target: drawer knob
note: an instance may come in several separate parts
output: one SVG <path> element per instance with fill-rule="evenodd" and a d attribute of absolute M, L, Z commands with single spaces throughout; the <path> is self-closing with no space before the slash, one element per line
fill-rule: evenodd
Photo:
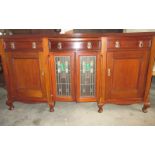
<path fill-rule="evenodd" d="M 58 42 L 57 47 L 60 51 L 62 48 L 62 43 L 60 42 Z"/>
<path fill-rule="evenodd" d="M 15 43 L 13 42 L 9 43 L 11 44 L 11 49 L 15 49 Z"/>
<path fill-rule="evenodd" d="M 36 43 L 37 42 L 32 42 L 32 49 L 36 49 L 37 48 Z"/>
<path fill-rule="evenodd" d="M 120 48 L 120 43 L 121 42 L 117 41 L 115 43 L 115 48 Z"/>
<path fill-rule="evenodd" d="M 92 49 L 92 43 L 90 42 L 87 43 L 87 48 L 90 49 Z"/>
<path fill-rule="evenodd" d="M 142 48 L 144 46 L 143 41 L 139 41 L 139 47 Z"/>

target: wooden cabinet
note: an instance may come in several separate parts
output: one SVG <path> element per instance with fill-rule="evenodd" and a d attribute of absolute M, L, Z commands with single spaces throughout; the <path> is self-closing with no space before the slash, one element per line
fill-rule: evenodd
<path fill-rule="evenodd" d="M 136 100 L 142 101 L 143 99 L 145 89 L 146 79 L 146 72 L 148 61 L 148 52 L 146 51 L 123 51 L 121 52 L 109 52 L 107 55 L 107 75 L 106 92 L 106 96 L 107 100 L 112 101 L 119 101 L 123 102 L 127 101 L 130 102 L 131 100 L 138 101 Z"/>
<path fill-rule="evenodd" d="M 99 108 L 99 112 L 103 112 L 103 105 L 107 103 L 122 104 L 144 103 L 143 109 L 144 113 L 149 106 L 149 95 L 153 66 L 155 58 L 155 38 L 152 33 L 139 33 L 137 34 L 103 34 L 93 35 L 89 34 L 85 35 L 80 34 L 70 35 L 32 36 L 7 36 L 1 39 L 0 40 L 0 54 L 2 58 L 3 69 L 7 86 L 8 96 L 7 104 L 12 110 L 14 101 L 20 101 L 30 103 L 47 102 L 50 107 L 50 111 L 54 112 L 54 106 L 56 101 L 68 102 L 72 101 L 77 102 L 96 102 Z"/>

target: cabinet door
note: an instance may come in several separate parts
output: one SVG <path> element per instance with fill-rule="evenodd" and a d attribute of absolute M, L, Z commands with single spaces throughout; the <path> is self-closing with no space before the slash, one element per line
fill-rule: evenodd
<path fill-rule="evenodd" d="M 14 52 L 10 54 L 10 65 L 9 65 L 11 68 L 11 77 L 13 82 L 13 86 L 14 92 L 16 98 L 26 98 L 24 99 L 31 98 L 45 98 L 46 96 L 45 84 L 44 73 L 42 64 L 41 57 L 38 52 L 36 53 L 29 52 L 25 53 L 19 52 Z"/>
<path fill-rule="evenodd" d="M 98 91 L 98 81 L 100 80 L 97 80 L 98 76 L 98 71 L 99 67 L 98 62 L 98 57 L 97 52 L 79 52 L 78 54 L 77 52 L 76 61 L 77 83 L 77 101 L 79 102 L 96 101 L 97 101 Z"/>
<path fill-rule="evenodd" d="M 74 90 L 75 92 L 74 85 L 75 78 L 74 76 L 75 72 L 74 67 L 74 53 L 72 52 L 54 52 L 53 55 L 53 61 L 51 58 L 51 68 L 52 74 L 53 90 L 53 94 L 56 101 L 74 101 L 75 99 L 75 95 Z"/>
<path fill-rule="evenodd" d="M 146 73 L 148 57 L 148 52 L 146 51 L 130 51 L 120 52 L 117 51 L 113 52 L 109 52 L 107 55 L 107 74 L 106 91 L 106 95 L 107 99 L 116 100 L 122 99 L 127 100 L 133 100 L 142 99 L 143 97 L 145 87 Z"/>

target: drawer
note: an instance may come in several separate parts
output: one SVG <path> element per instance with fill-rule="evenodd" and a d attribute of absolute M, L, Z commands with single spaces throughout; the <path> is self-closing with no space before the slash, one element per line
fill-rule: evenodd
<path fill-rule="evenodd" d="M 13 40 L 8 40 L 4 42 L 5 51 L 33 51 L 31 50 L 37 51 L 41 51 L 43 50 L 42 45 L 42 41 L 34 40 L 29 41 L 27 40 L 21 40 L 23 41 L 17 40 L 19 41 Z"/>
<path fill-rule="evenodd" d="M 89 40 L 87 41 L 49 41 L 50 50 L 53 51 L 69 50 L 99 50 L 101 47 L 101 42 L 98 40 Z"/>
<path fill-rule="evenodd" d="M 107 47 L 109 49 L 143 49 L 150 48 L 151 46 L 151 40 L 139 40 L 141 39 L 137 40 L 131 39 L 132 40 L 128 40 L 114 39 L 116 40 L 111 39 L 113 40 L 108 40 Z"/>

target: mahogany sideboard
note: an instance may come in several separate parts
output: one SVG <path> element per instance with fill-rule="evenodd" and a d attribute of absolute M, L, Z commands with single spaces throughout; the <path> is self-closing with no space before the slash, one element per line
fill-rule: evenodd
<path fill-rule="evenodd" d="M 99 108 L 98 112 L 103 112 L 103 105 L 107 103 L 120 104 L 126 104 L 143 103 L 142 111 L 147 113 L 147 108 L 150 106 L 149 97 L 153 65 L 155 58 L 155 40 L 154 33 L 135 33 L 127 34 L 123 34 L 84 34 L 62 35 L 21 35 L 5 36 L 0 39 L 0 50 L 7 90 L 7 99 L 6 103 L 9 107 L 9 111 L 14 108 L 13 103 L 15 101 L 19 101 L 27 103 L 48 103 L 51 112 L 53 112 L 56 101 L 68 102 L 72 101 L 79 102 L 96 102 Z"/>

